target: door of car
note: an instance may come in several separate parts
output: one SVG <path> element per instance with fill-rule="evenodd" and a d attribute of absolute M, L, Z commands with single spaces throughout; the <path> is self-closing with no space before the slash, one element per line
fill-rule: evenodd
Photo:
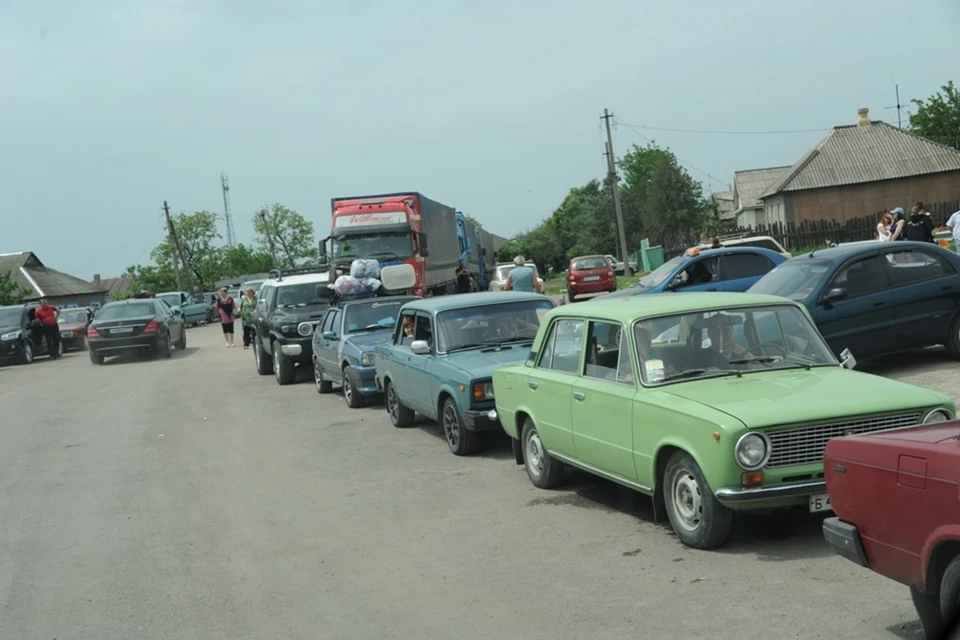
<path fill-rule="evenodd" d="M 755 283 L 775 266 L 772 261 L 760 253 L 733 252 L 722 255 L 720 261 L 720 290 L 727 292 L 745 292 Z"/>
<path fill-rule="evenodd" d="M 897 347 L 919 347 L 943 342 L 952 321 L 957 312 L 960 299 L 960 280 L 951 264 L 931 251 L 912 247 L 902 249 L 887 251 L 882 255 L 889 275 L 897 319 Z"/>
<path fill-rule="evenodd" d="M 317 361 L 325 377 L 334 382 L 340 382 L 341 374 L 338 360 L 339 346 L 342 339 L 340 321 L 342 314 L 340 308 L 329 308 L 325 313 L 318 327 L 318 341 L 320 348 L 317 354 Z M 337 335 L 335 339 L 327 339 L 322 335 L 328 332 L 332 332 Z"/>
<path fill-rule="evenodd" d="M 521 397 L 521 404 L 531 407 L 536 426 L 546 449 L 575 458 L 576 453 L 573 439 L 571 410 L 573 402 L 572 389 L 581 366 L 585 320 L 578 318 L 561 318 L 553 322 L 549 335 L 542 348 L 535 366 L 530 368 Z"/>
<path fill-rule="evenodd" d="M 819 293 L 813 315 L 818 328 L 836 355 L 849 348 L 855 356 L 867 356 L 889 350 L 896 344 L 897 322 L 893 293 L 890 289 L 887 272 L 880 255 L 875 253 L 843 264 L 833 275 Z M 838 297 L 832 299 L 830 293 L 835 291 Z"/>
<path fill-rule="evenodd" d="M 673 280 L 668 289 L 669 291 L 680 292 L 715 291 L 720 290 L 720 261 L 718 256 L 704 256 L 695 259 L 684 267 Z"/>
<path fill-rule="evenodd" d="M 407 359 L 406 388 L 405 396 L 409 403 L 409 407 L 426 416 L 436 419 L 438 410 L 435 404 L 433 390 L 436 386 L 430 373 L 430 366 L 433 361 L 436 347 L 431 315 L 424 312 L 417 312 L 415 317 L 414 334 L 414 341 L 425 341 L 430 345 L 431 351 L 427 354 L 418 354 L 410 352 Z"/>
<path fill-rule="evenodd" d="M 636 390 L 629 350 L 629 341 L 621 324 L 603 321 L 589 321 L 581 375 L 572 386 L 572 406 L 571 413 L 573 437 L 576 455 L 580 461 L 609 473 L 635 481 L 637 477 L 633 448 L 633 400 Z"/>

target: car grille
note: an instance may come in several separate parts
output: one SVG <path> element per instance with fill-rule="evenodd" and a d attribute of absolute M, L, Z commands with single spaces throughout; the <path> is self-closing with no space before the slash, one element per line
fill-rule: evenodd
<path fill-rule="evenodd" d="M 854 418 L 838 422 L 810 426 L 778 428 L 766 432 L 770 440 L 772 451 L 766 466 L 767 469 L 822 462 L 828 440 L 842 436 L 889 430 L 919 424 L 921 412 L 908 413 L 876 417 Z"/>

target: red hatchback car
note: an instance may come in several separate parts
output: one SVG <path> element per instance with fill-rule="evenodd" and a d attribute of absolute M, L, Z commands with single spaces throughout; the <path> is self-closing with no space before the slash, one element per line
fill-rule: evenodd
<path fill-rule="evenodd" d="M 860 565 L 910 587 L 911 595 L 928 640 L 959 635 L 943 635 L 956 623 L 960 607 L 960 472 L 960 420 L 829 440 L 825 452 L 824 463 L 825 480 L 835 517 L 826 519 L 823 524 L 824 538 L 839 554 Z"/>
<path fill-rule="evenodd" d="M 614 270 L 604 255 L 579 256 L 571 260 L 569 266 L 566 287 L 569 301 L 573 303 L 578 295 L 599 293 L 615 291 L 617 286 Z"/>

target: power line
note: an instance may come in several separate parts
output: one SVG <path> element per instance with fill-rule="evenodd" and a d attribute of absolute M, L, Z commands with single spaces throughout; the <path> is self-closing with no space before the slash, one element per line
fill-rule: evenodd
<path fill-rule="evenodd" d="M 634 129 L 640 129 L 652 131 L 683 133 L 725 135 L 770 135 L 793 134 L 821 133 L 833 130 L 831 128 L 783 130 L 749 131 L 732 131 L 710 130 L 688 129 L 658 127 L 643 125 L 631 125 L 626 123 L 620 122 L 624 126 Z"/>
<path fill-rule="evenodd" d="M 721 181 L 715 178 L 709 173 L 700 169 L 678 157 L 674 153 L 674 156 L 681 165 L 689 169 L 691 169 L 707 177 L 710 182 L 711 183 L 721 184 L 725 191 L 728 183 Z M 615 125 L 621 125 L 632 130 L 638 135 L 648 142 L 654 144 L 653 140 L 642 133 L 636 126 L 627 124 L 620 121 L 615 118 Z M 710 185 L 711 190 L 712 192 L 712 184 Z"/>

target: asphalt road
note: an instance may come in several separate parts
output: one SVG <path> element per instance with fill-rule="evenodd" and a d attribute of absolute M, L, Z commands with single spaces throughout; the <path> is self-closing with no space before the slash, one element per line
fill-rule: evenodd
<path fill-rule="evenodd" d="M 221 346 L 218 326 L 189 330 L 189 348 L 167 360 L 111 362 L 95 368 L 83 352 L 0 372 L 0 639 L 126 639 L 508 638 L 545 639 L 666 638 L 920 638 L 920 631 L 906 589 L 832 555 L 822 540 L 818 518 L 803 514 L 741 520 L 733 545 L 720 552 L 697 552 L 682 546 L 665 525 L 653 523 L 649 500 L 608 483 L 572 473 L 560 491 L 533 489 L 503 440 L 494 437 L 483 454 L 465 460 L 450 455 L 435 425 L 394 430 L 381 406 L 349 411 L 338 394 L 320 397 L 309 380 L 287 388 L 255 373 L 251 352 Z M 960 373 L 942 353 L 932 351 L 896 359 L 879 371 L 959 395 Z"/>

